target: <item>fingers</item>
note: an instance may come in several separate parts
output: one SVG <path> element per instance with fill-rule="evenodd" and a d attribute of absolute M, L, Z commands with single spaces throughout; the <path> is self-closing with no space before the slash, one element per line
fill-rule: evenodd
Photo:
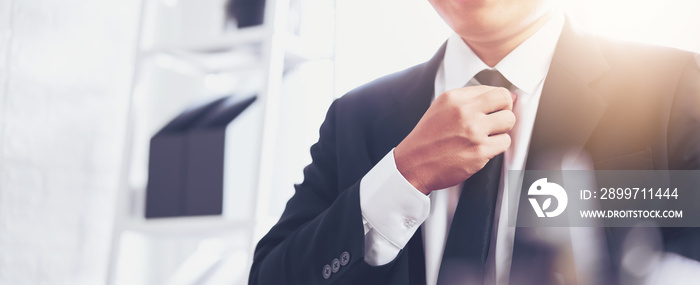
<path fill-rule="evenodd" d="M 490 158 L 492 158 L 500 154 L 505 152 L 509 147 L 511 143 L 511 137 L 505 133 L 491 136 L 487 138 L 488 143 L 487 144 L 489 147 L 485 150 L 485 154 Z"/>
<path fill-rule="evenodd" d="M 505 88 L 486 86 L 483 85 L 479 86 L 472 86 L 448 90 L 440 95 L 435 101 L 458 105 L 464 107 L 466 112 L 479 112 L 487 114 L 502 110 L 512 110 L 514 102 L 516 99 L 515 93 L 512 92 Z"/>
<path fill-rule="evenodd" d="M 509 110 L 503 110 L 491 113 L 485 116 L 484 123 L 489 136 L 505 133 L 509 132 L 514 126 L 516 121 L 516 118 L 513 112 Z"/>
<path fill-rule="evenodd" d="M 512 110 L 514 100 L 514 96 L 508 89 L 502 88 L 492 88 L 487 91 L 479 95 L 476 100 L 478 100 L 481 107 L 480 111 L 485 112 L 483 113 L 488 114 L 502 110 Z"/>

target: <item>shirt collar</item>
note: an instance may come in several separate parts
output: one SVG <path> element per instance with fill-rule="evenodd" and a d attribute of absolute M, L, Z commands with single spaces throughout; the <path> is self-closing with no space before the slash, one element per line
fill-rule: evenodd
<path fill-rule="evenodd" d="M 517 88 L 529 94 L 534 93 L 536 88 L 546 75 L 554 53 L 555 48 L 564 24 L 565 19 L 563 13 L 556 13 L 554 17 L 551 19 L 534 34 L 518 46 L 494 67 L 497 70 Z M 443 64 L 446 90 L 463 87 L 481 70 L 490 69 L 457 34 L 453 33 L 448 39 Z"/>

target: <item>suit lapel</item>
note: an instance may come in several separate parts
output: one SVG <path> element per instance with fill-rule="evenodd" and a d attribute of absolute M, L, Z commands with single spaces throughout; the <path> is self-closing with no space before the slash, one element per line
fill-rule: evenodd
<path fill-rule="evenodd" d="M 412 130 L 430 106 L 434 92 L 434 83 L 437 71 L 444 56 L 445 48 L 445 43 L 428 62 L 418 66 L 403 79 L 401 83 L 394 88 L 389 95 L 395 107 L 390 108 L 385 115 L 379 117 L 370 127 L 368 145 L 369 154 L 373 165 L 377 163 L 389 150 L 397 146 Z"/>
<path fill-rule="evenodd" d="M 590 35 L 581 33 L 575 30 L 567 19 L 559 40 L 543 89 L 533 129 L 526 169 L 547 169 L 551 163 L 547 161 L 552 153 L 559 153 L 563 151 L 580 153 L 604 112 L 607 104 L 594 88 L 594 82 L 607 71 L 609 67 L 594 37 Z"/>
<path fill-rule="evenodd" d="M 573 155 L 576 159 L 581 155 L 589 138 L 595 129 L 607 106 L 606 102 L 596 89 L 597 81 L 608 71 L 609 67 L 595 38 L 591 35 L 577 31 L 568 18 L 559 39 L 542 92 L 534 125 L 525 170 L 552 170 L 561 169 L 562 155 Z M 517 228 L 515 234 L 510 279 L 522 281 L 522 284 L 551 284 L 549 279 L 554 269 L 554 249 L 549 245 L 541 242 L 530 228 Z M 526 177 L 521 186 L 518 211 L 523 211 L 529 207 L 526 194 L 528 186 L 534 182 L 534 177 Z"/>

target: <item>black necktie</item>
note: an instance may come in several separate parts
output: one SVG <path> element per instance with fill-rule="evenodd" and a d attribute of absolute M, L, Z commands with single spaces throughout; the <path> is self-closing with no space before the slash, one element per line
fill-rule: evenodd
<path fill-rule="evenodd" d="M 473 175 L 463 183 L 462 190 L 446 242 L 437 283 L 441 285 L 456 284 L 483 284 L 486 264 L 491 238 L 495 208 L 503 161 L 503 154 L 499 154 L 488 162 L 485 167 Z M 483 85 L 508 88 L 512 85 L 497 70 L 483 70 L 474 77 Z"/>

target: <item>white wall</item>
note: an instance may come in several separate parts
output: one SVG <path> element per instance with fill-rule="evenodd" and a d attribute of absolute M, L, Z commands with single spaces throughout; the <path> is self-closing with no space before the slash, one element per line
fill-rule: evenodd
<path fill-rule="evenodd" d="M 0 284 L 102 284 L 106 275 L 106 267 L 120 167 L 126 119 L 126 109 L 132 70 L 134 44 L 139 5 L 137 0 L 105 1 L 87 0 L 0 0 Z"/>
<path fill-rule="evenodd" d="M 431 6 L 427 0 L 337 0 L 336 27 L 336 65 L 335 96 L 341 96 L 352 89 L 382 76 L 422 63 L 430 59 L 440 46 L 447 38 L 451 31 Z"/>

